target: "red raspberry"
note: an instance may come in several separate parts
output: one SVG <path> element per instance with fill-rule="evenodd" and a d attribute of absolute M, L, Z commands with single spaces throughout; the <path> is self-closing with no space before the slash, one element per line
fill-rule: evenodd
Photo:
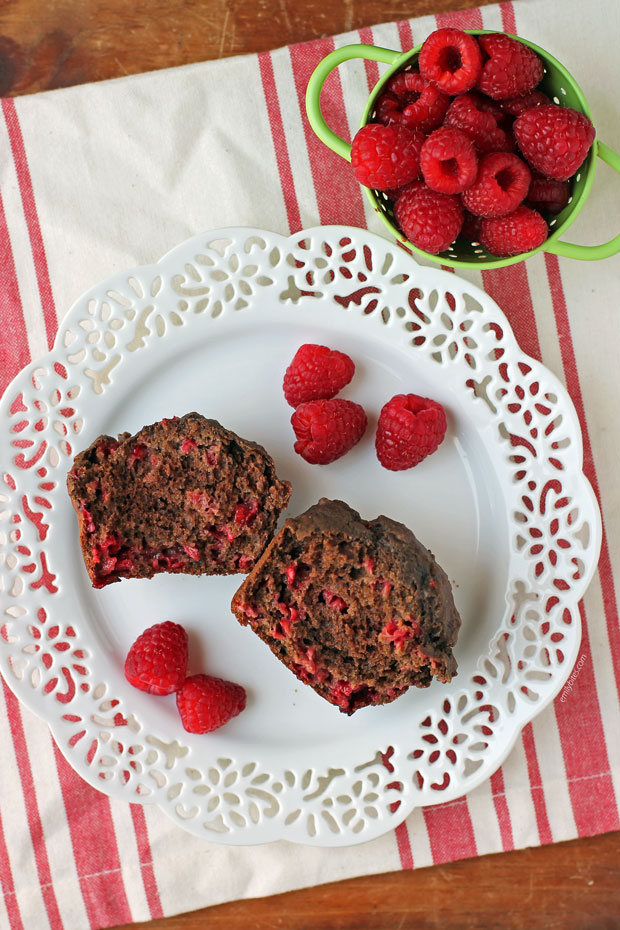
<path fill-rule="evenodd" d="M 443 28 L 435 31 L 426 39 L 421 48 L 418 62 L 421 75 L 433 83 L 443 92 L 451 95 L 463 93 L 472 88 L 478 79 L 482 62 L 482 55 L 476 39 L 466 33 L 454 28 Z"/>
<path fill-rule="evenodd" d="M 498 257 L 505 257 L 520 254 L 537 248 L 546 240 L 548 233 L 547 225 L 540 213 L 521 204 L 514 212 L 504 216 L 483 218 L 481 225 L 480 241 L 484 248 L 491 254 Z"/>
<path fill-rule="evenodd" d="M 500 128 L 510 128 L 512 124 L 512 120 L 502 107 L 501 103 L 490 98 L 476 91 L 472 91 L 470 95 L 474 100 L 479 111 L 491 114 Z"/>
<path fill-rule="evenodd" d="M 498 116 L 493 112 L 489 112 L 481 95 L 473 93 L 457 97 L 452 102 L 447 112 L 444 125 L 454 128 L 459 129 L 469 135 L 481 155 L 491 151 L 506 151 L 511 149 L 512 145 L 505 131 L 498 126 Z"/>
<path fill-rule="evenodd" d="M 201 734 L 211 732 L 222 726 L 246 707 L 246 693 L 244 688 L 238 684 L 205 674 L 199 674 L 187 678 L 177 694 L 177 706 L 186 732 Z"/>
<path fill-rule="evenodd" d="M 249 525 L 253 522 L 259 511 L 259 505 L 256 498 L 250 498 L 236 505 L 234 512 L 233 522 L 238 525 L 245 526 Z"/>
<path fill-rule="evenodd" d="M 418 189 L 424 186 L 422 181 L 415 180 L 400 188 L 386 190 L 385 193 L 391 200 L 395 201 L 404 193 L 409 190 Z"/>
<path fill-rule="evenodd" d="M 186 677 L 188 660 L 188 637 L 184 628 L 176 623 L 168 621 L 151 626 L 138 637 L 129 650 L 124 667 L 125 677 L 134 687 L 155 695 L 166 695 L 177 691 L 182 685 Z"/>
<path fill-rule="evenodd" d="M 500 216 L 513 212 L 524 199 L 530 186 L 531 174 L 526 164 L 513 153 L 497 152 L 483 156 L 475 182 L 468 190 L 464 191 L 461 198 L 463 206 L 471 213 L 480 216 Z"/>
<path fill-rule="evenodd" d="M 476 216 L 466 211 L 464 220 L 460 235 L 461 238 L 473 244 L 478 244 L 480 240 L 480 234 L 482 219 L 482 217 Z"/>
<path fill-rule="evenodd" d="M 484 60 L 476 86 L 481 92 L 495 99 L 506 99 L 527 93 L 539 83 L 543 75 L 543 65 L 541 59 L 527 46 L 501 32 L 478 36 Z"/>
<path fill-rule="evenodd" d="M 288 404 L 293 407 L 311 400 L 332 398 L 352 380 L 355 370 L 355 365 L 348 355 L 321 345 L 304 344 L 297 351 L 284 376 L 283 385 L 284 394 Z"/>
<path fill-rule="evenodd" d="M 420 183 L 419 186 L 404 193 L 398 198 L 394 207 L 394 214 L 397 224 L 409 241 L 422 250 L 434 254 L 438 254 L 448 248 L 460 232 L 463 220 L 463 210 L 457 197 L 444 194 L 434 191 Z"/>
<path fill-rule="evenodd" d="M 440 126 L 450 102 L 449 97 L 415 71 L 403 71 L 393 76 L 386 84 L 386 91 L 377 102 L 377 120 L 383 124 L 398 123 L 408 128 L 414 128 L 426 133 Z"/>
<path fill-rule="evenodd" d="M 595 136 L 595 130 L 588 117 L 576 110 L 551 104 L 537 107 L 526 111 L 514 122 L 514 134 L 521 151 L 531 166 L 544 175 L 557 180 L 567 180 L 576 172 L 585 159 Z"/>
<path fill-rule="evenodd" d="M 445 436 L 447 425 L 445 413 L 442 406 L 433 400 L 413 394 L 395 396 L 385 404 L 381 411 L 377 427 L 375 442 L 377 456 L 381 464 L 386 468 L 393 471 L 407 469 L 416 465 L 438 448 Z"/>
<path fill-rule="evenodd" d="M 405 125 L 402 116 L 402 112 L 404 104 L 395 94 L 388 91 L 383 92 L 376 102 L 376 107 L 374 117 L 378 123 L 385 125 L 396 124 L 400 124 Z"/>
<path fill-rule="evenodd" d="M 560 181 L 546 178 L 540 174 L 532 178 L 527 196 L 528 203 L 536 210 L 552 215 L 558 214 L 568 203 L 570 196 L 570 185 L 568 181 Z"/>
<path fill-rule="evenodd" d="M 376 123 L 363 126 L 354 137 L 351 149 L 351 162 L 356 179 L 362 184 L 372 189 L 381 190 L 400 187 L 419 176 L 419 155 L 424 139 L 423 134 L 415 130 L 410 130 L 398 124 L 387 126 Z"/>
<path fill-rule="evenodd" d="M 515 117 L 519 116 L 527 110 L 542 105 L 548 105 L 552 103 L 545 93 L 539 90 L 533 90 L 528 93 L 505 100 L 501 100 L 501 107 L 507 113 Z"/>
<path fill-rule="evenodd" d="M 344 399 L 313 400 L 300 405 L 292 415 L 291 422 L 297 439 L 293 449 L 309 463 L 322 465 L 331 463 L 345 454 L 360 440 L 367 426 L 367 418 L 363 408 L 358 404 Z"/>
<path fill-rule="evenodd" d="M 478 160 L 473 143 L 467 134 L 457 129 L 443 127 L 431 133 L 422 147 L 420 155 L 420 165 L 424 179 L 428 187 L 445 194 L 455 194 L 466 190 L 476 179 L 478 167 Z"/>

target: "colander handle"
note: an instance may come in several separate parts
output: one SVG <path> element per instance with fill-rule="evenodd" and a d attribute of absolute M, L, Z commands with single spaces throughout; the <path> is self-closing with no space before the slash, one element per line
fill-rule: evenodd
<path fill-rule="evenodd" d="M 344 62 L 353 59 L 367 59 L 392 65 L 402 56 L 402 52 L 363 44 L 354 44 L 341 47 L 326 56 L 318 65 L 311 76 L 307 86 L 306 95 L 306 108 L 309 121 L 312 128 L 321 141 L 344 159 L 350 161 L 351 146 L 329 128 L 322 114 L 320 102 L 321 90 L 328 75 L 338 66 Z"/>
<path fill-rule="evenodd" d="M 584 246 L 559 240 L 551 242 L 543 247 L 545 251 L 562 256 L 582 260 L 597 260 L 610 257 L 620 252 L 620 234 L 607 242 L 597 246 Z M 597 154 L 607 164 L 620 174 L 620 156 L 606 145 L 598 140 L 597 145 Z"/>

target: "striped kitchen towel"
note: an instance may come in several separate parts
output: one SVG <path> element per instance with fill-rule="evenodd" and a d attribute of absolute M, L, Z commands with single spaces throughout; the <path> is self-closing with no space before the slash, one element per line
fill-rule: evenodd
<path fill-rule="evenodd" d="M 414 812 L 398 830 L 366 845 L 348 849 L 289 848 L 286 843 L 250 848 L 213 845 L 184 833 L 157 809 L 112 801 L 80 780 L 56 748 L 45 725 L 22 707 L 3 682 L 0 691 L 0 926 L 12 928 L 99 928 L 167 915 L 225 901 L 389 870 L 417 868 L 462 858 L 591 835 L 620 828 L 620 639 L 615 583 L 620 576 L 620 484 L 617 479 L 620 328 L 620 256 L 592 265 L 541 254 L 525 263 L 466 276 L 483 287 L 503 308 L 524 351 L 544 362 L 566 385 L 576 405 L 584 436 L 584 468 L 602 507 L 604 530 L 600 568 L 581 606 L 584 642 L 570 688 L 526 727 L 502 769 L 464 799 Z M 344 223 L 384 232 L 344 163 L 315 138 L 304 116 L 305 85 L 317 62 L 336 46 L 361 41 L 404 50 L 419 42 L 438 24 L 515 31 L 543 46 L 568 66 L 588 97 L 600 138 L 619 149 L 620 123 L 615 87 L 620 8 L 603 0 L 518 0 L 468 11 L 382 25 L 275 51 L 3 101 L 0 122 L 0 392 L 24 364 L 48 351 L 63 313 L 85 289 L 115 272 L 153 261 L 196 232 L 230 225 L 263 227 L 283 234 L 319 224 Z M 323 93 L 327 120 L 340 135 L 350 138 L 381 65 L 351 61 L 330 78 Z M 590 199 L 569 235 L 591 245 L 617 234 L 618 212 L 607 205 L 620 201 L 619 179 L 602 166 Z"/>

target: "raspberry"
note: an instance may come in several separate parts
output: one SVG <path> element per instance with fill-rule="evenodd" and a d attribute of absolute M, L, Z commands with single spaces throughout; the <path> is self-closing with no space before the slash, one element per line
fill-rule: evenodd
<path fill-rule="evenodd" d="M 312 400 L 332 398 L 352 380 L 356 368 L 350 357 L 345 354 L 322 345 L 304 344 L 299 348 L 284 375 L 283 388 L 287 403 L 293 407 Z"/>
<path fill-rule="evenodd" d="M 395 94 L 386 90 L 378 99 L 376 103 L 375 118 L 377 122 L 384 125 L 397 124 L 404 124 L 402 111 L 405 105 Z"/>
<path fill-rule="evenodd" d="M 533 90 L 525 94 L 505 100 L 502 100 L 501 105 L 502 109 L 507 113 L 515 117 L 519 116 L 527 110 L 542 105 L 550 105 L 551 101 L 546 94 L 539 90 Z"/>
<path fill-rule="evenodd" d="M 348 609 L 348 605 L 344 599 L 328 589 L 324 589 L 322 592 L 322 596 L 325 603 L 328 607 L 338 612 L 344 612 Z"/>
<path fill-rule="evenodd" d="M 249 498 L 249 499 L 237 505 L 234 512 L 233 522 L 238 525 L 250 525 L 254 520 L 259 511 L 259 505 L 256 498 Z"/>
<path fill-rule="evenodd" d="M 479 111 L 491 114 L 500 128 L 505 128 L 510 129 L 512 122 L 509 114 L 504 111 L 500 102 L 494 100 L 473 90 L 470 95 L 474 100 Z"/>
<path fill-rule="evenodd" d="M 309 463 L 322 465 L 331 463 L 345 454 L 360 440 L 367 426 L 367 418 L 363 408 L 358 404 L 344 399 L 313 400 L 300 405 L 292 415 L 291 421 L 297 440 L 294 445 L 295 451 Z"/>
<path fill-rule="evenodd" d="M 404 193 L 409 190 L 418 189 L 424 186 L 422 181 L 415 180 L 400 188 L 386 190 L 385 193 L 391 200 L 395 201 Z"/>
<path fill-rule="evenodd" d="M 442 406 L 433 400 L 413 394 L 395 396 L 385 404 L 381 411 L 377 427 L 375 442 L 377 456 L 381 464 L 386 468 L 393 471 L 411 468 L 419 463 L 438 448 L 445 436 L 447 425 L 445 413 Z"/>
<path fill-rule="evenodd" d="M 496 114 L 488 111 L 481 95 L 473 93 L 454 98 L 447 112 L 444 125 L 461 130 L 471 138 L 480 154 L 484 154 L 491 151 L 505 151 L 510 150 L 512 146 L 505 131 L 498 126 L 498 118 Z"/>
<path fill-rule="evenodd" d="M 142 460 L 147 456 L 148 452 L 146 445 L 142 444 L 137 444 L 131 451 L 128 456 L 128 462 L 131 466 L 136 462 Z"/>
<path fill-rule="evenodd" d="M 537 107 L 526 111 L 514 122 L 514 134 L 521 151 L 531 166 L 544 175 L 557 180 L 566 180 L 576 172 L 585 159 L 595 136 L 595 130 L 588 117 L 576 110 L 551 104 Z"/>
<path fill-rule="evenodd" d="M 199 674 L 187 678 L 177 694 L 177 705 L 185 731 L 192 733 L 209 733 L 220 727 L 242 711 L 246 705 L 246 693 L 244 688 L 238 684 L 205 674 Z"/>
<path fill-rule="evenodd" d="M 468 135 L 457 129 L 443 127 L 431 133 L 422 147 L 420 157 L 420 165 L 424 179 L 428 187 L 445 194 L 455 194 L 464 191 L 475 181 L 478 167 L 478 160 L 473 143 Z"/>
<path fill-rule="evenodd" d="M 394 214 L 397 224 L 409 241 L 422 250 L 434 254 L 438 254 L 448 248 L 460 232 L 463 220 L 463 210 L 457 197 L 439 193 L 421 184 L 399 196 L 394 207 Z"/>
<path fill-rule="evenodd" d="M 151 626 L 138 637 L 129 650 L 125 663 L 124 670 L 126 678 L 134 687 L 155 695 L 166 695 L 177 691 L 182 685 L 186 677 L 188 658 L 188 637 L 184 628 L 176 623 L 168 621 Z"/>
<path fill-rule="evenodd" d="M 184 551 L 189 557 L 191 559 L 197 561 L 200 559 L 200 551 L 195 547 L 188 544 L 183 544 L 182 547 Z"/>
<path fill-rule="evenodd" d="M 482 219 L 482 217 L 476 216 L 466 211 L 460 237 L 473 244 L 479 244 Z"/>
<path fill-rule="evenodd" d="M 532 178 L 527 196 L 528 203 L 535 209 L 541 212 L 545 212 L 551 215 L 556 215 L 567 205 L 570 197 L 570 185 L 568 181 L 560 181 L 546 178 L 540 174 Z"/>
<path fill-rule="evenodd" d="M 400 187 L 419 176 L 419 155 L 424 139 L 423 134 L 415 130 L 410 130 L 398 124 L 387 126 L 378 123 L 367 125 L 361 128 L 354 137 L 351 149 L 351 162 L 356 179 L 362 184 L 372 189 L 381 190 Z"/>
<path fill-rule="evenodd" d="M 526 45 L 504 34 L 495 33 L 480 36 L 479 40 L 484 60 L 476 86 L 481 92 L 494 99 L 506 99 L 527 93 L 539 83 L 543 75 L 543 65 L 541 59 Z"/>
<path fill-rule="evenodd" d="M 386 85 L 386 91 L 377 102 L 377 120 L 383 124 L 398 123 L 408 128 L 414 128 L 426 133 L 440 126 L 450 102 L 449 97 L 415 71 L 403 71 L 393 76 Z"/>
<path fill-rule="evenodd" d="M 482 62 L 482 55 L 476 39 L 466 33 L 454 28 L 443 28 L 435 31 L 426 39 L 421 48 L 418 62 L 421 75 L 433 83 L 443 92 L 451 95 L 463 93 L 472 88 L 478 79 Z"/>
<path fill-rule="evenodd" d="M 463 206 L 471 213 L 480 216 L 500 216 L 513 212 L 524 199 L 530 186 L 531 174 L 526 164 L 513 153 L 495 152 L 482 157 L 476 181 L 468 190 L 464 191 L 461 198 Z"/>
<path fill-rule="evenodd" d="M 548 233 L 547 225 L 540 213 L 521 204 L 513 213 L 498 217 L 490 217 L 482 219 L 480 234 L 480 242 L 487 251 L 494 256 L 505 257 L 520 254 L 537 248 L 546 240 Z"/>

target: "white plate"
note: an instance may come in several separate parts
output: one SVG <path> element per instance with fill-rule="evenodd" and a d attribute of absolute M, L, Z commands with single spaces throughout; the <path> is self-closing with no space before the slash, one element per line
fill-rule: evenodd
<path fill-rule="evenodd" d="M 202 837 L 243 845 L 282 838 L 321 846 L 365 842 L 398 824 L 416 806 L 450 800 L 470 790 L 499 767 L 523 726 L 562 689 L 576 657 L 581 635 L 577 605 L 597 565 L 602 525 L 592 490 L 582 474 L 582 444 L 575 410 L 556 377 L 520 351 L 504 316 L 488 295 L 454 275 L 418 265 L 399 247 L 364 230 L 325 226 L 287 238 L 260 230 L 224 229 L 182 243 L 156 264 L 107 279 L 79 300 L 64 320 L 51 355 L 22 372 L 6 392 L 0 412 L 4 484 L 0 486 L 1 667 L 16 696 L 48 722 L 68 762 L 92 785 L 119 799 L 156 803 L 180 825 Z M 460 672 L 451 684 L 410 690 L 393 704 L 361 710 L 349 719 L 295 679 L 248 628 L 239 627 L 228 605 L 243 576 L 216 578 L 161 575 L 150 581 L 126 581 L 97 592 L 90 587 L 79 552 L 76 520 L 64 486 L 72 456 L 103 432 L 115 434 L 195 409 L 269 449 L 280 476 L 294 483 L 289 513 L 299 513 L 322 496 L 343 498 L 369 519 L 383 513 L 408 524 L 448 572 L 463 623 L 455 652 Z M 363 404 L 371 421 L 366 435 L 350 454 L 328 467 L 310 466 L 294 454 L 290 415 L 281 390 L 282 371 L 303 342 L 322 342 L 352 355 L 357 375 L 342 394 Z M 191 736 L 182 729 L 173 697 L 156 698 L 135 690 L 123 678 L 123 660 L 130 644 L 142 629 L 167 618 L 181 622 L 190 632 L 190 668 L 240 681 L 248 691 L 248 709 L 213 735 Z M 383 402 L 398 392 L 419 392 L 445 404 L 449 433 L 438 451 L 410 472 L 392 473 L 380 468 L 373 450 L 374 425 Z"/>

